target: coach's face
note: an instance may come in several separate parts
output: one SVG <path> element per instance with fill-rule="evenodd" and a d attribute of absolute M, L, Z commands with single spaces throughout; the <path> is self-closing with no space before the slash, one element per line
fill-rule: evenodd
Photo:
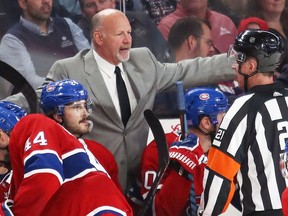
<path fill-rule="evenodd" d="M 105 17 L 103 20 L 102 28 L 97 32 L 94 33 L 94 37 L 97 44 L 98 45 L 97 52 L 100 53 L 101 57 L 112 64 L 117 65 L 121 62 L 124 62 L 128 60 L 130 56 L 130 50 L 132 42 L 131 31 L 131 27 L 129 22 L 127 18 L 123 13 L 119 11 L 115 11 L 115 12 Z"/>

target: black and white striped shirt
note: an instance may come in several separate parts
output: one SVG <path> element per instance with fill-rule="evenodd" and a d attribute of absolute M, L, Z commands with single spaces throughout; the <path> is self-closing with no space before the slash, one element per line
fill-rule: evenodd
<path fill-rule="evenodd" d="M 288 180 L 283 178 L 280 169 L 279 163 L 280 155 L 284 153 L 285 143 L 288 139 L 288 91 L 275 84 L 270 85 L 256 86 L 248 94 L 237 99 L 224 117 L 208 155 L 208 162 L 204 177 L 205 187 L 204 194 L 202 201 L 204 208 L 203 215 L 218 215 L 227 208 L 233 196 L 235 189 L 235 182 L 237 182 L 240 188 L 240 197 L 242 201 L 243 212 L 243 216 L 259 211 L 273 210 L 282 209 L 281 200 L 281 194 L 288 185 Z"/>

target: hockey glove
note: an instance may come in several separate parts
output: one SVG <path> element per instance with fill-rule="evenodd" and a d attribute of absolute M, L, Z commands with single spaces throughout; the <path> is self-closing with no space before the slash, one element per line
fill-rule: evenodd
<path fill-rule="evenodd" d="M 179 163 L 188 173 L 193 174 L 193 169 L 197 166 L 204 162 L 206 159 L 204 152 L 199 143 L 199 138 L 194 135 L 190 135 L 182 141 L 176 142 L 174 142 L 171 146 L 169 150 L 169 154 L 171 161 L 175 161 Z"/>

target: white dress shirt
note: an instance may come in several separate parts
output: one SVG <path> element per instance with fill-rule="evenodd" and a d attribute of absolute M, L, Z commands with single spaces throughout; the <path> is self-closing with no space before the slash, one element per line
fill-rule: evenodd
<path fill-rule="evenodd" d="M 98 55 L 98 54 L 94 49 L 93 51 L 94 57 L 98 65 L 101 74 L 103 78 L 109 93 L 111 97 L 117 112 L 121 119 L 121 114 L 119 100 L 116 85 L 116 74 L 114 73 L 115 69 L 116 66 L 120 67 L 122 77 L 125 83 L 128 94 L 130 104 L 131 112 L 132 113 L 135 108 L 137 104 L 137 102 L 133 91 L 132 90 L 127 73 L 125 73 L 123 67 L 122 63 L 115 65 L 112 64 L 107 61 Z"/>

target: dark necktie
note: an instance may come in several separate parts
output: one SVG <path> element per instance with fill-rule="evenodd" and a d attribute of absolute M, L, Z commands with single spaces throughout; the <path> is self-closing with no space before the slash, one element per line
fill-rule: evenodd
<path fill-rule="evenodd" d="M 116 77 L 116 83 L 118 95 L 120 107 L 122 120 L 122 121 L 125 127 L 131 114 L 130 104 L 128 95 L 126 87 L 123 78 L 122 80 L 121 71 L 120 69 L 117 65 L 115 69 Z"/>

